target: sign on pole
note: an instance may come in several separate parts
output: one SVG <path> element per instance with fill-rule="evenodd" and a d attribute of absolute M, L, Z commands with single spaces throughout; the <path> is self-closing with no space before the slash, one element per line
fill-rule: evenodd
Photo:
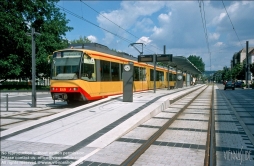
<path fill-rule="evenodd" d="M 155 57 L 156 58 L 156 62 L 162 62 L 166 61 L 168 62 L 172 62 L 172 59 L 173 55 L 171 54 L 156 54 Z M 139 55 L 138 58 L 138 62 L 154 62 L 153 57 L 154 59 L 154 55 Z"/>
<path fill-rule="evenodd" d="M 157 54 L 156 59 L 157 62 L 167 61 L 172 62 L 172 56 L 174 55 L 170 54 Z"/>
<path fill-rule="evenodd" d="M 153 55 L 139 55 L 138 58 L 138 62 L 153 62 Z"/>

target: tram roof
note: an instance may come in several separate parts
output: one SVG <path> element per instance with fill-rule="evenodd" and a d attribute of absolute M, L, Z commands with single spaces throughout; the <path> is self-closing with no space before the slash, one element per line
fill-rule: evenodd
<path fill-rule="evenodd" d="M 84 44 L 71 44 L 70 47 L 78 48 L 89 49 L 115 55 L 115 56 L 124 57 L 124 58 L 137 61 L 137 58 L 133 56 L 123 52 L 116 52 L 111 50 L 106 46 L 96 43 L 86 43 Z M 193 74 L 202 74 L 202 72 L 198 69 L 197 69 L 195 65 L 191 63 L 188 59 L 182 56 L 173 56 L 172 61 L 173 62 L 169 62 L 163 63 L 172 67 L 175 67 L 180 70 Z M 153 65 L 153 63 L 149 63 L 149 64 Z"/>

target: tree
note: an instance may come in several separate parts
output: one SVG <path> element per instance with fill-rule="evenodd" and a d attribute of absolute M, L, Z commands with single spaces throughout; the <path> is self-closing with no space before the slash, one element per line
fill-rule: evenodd
<path fill-rule="evenodd" d="M 253 78 L 254 76 L 254 63 L 253 63 L 251 64 L 250 65 L 250 73 L 251 71 Z"/>
<path fill-rule="evenodd" d="M 232 69 L 232 78 L 233 80 L 238 79 L 239 79 L 239 75 L 243 69 L 243 65 L 240 63 L 236 64 Z"/>
<path fill-rule="evenodd" d="M 221 70 L 219 70 L 215 72 L 213 76 L 213 80 L 214 80 L 219 83 L 222 81 L 222 75 L 223 71 Z"/>
<path fill-rule="evenodd" d="M 50 67 L 47 62 L 47 57 L 55 50 L 66 47 L 68 45 L 64 40 L 65 33 L 73 28 L 67 26 L 68 21 L 65 17 L 65 14 L 61 13 L 59 8 L 55 7 L 56 0 L 34 0 L 22 1 L 18 0 L 6 1 L 0 1 L 0 39 L 1 46 L 0 53 L 1 57 L 0 62 L 0 72 L 1 70 L 0 80 L 25 77 L 23 78 L 31 78 L 31 36 L 26 35 L 31 32 L 31 27 L 35 28 L 35 31 L 40 33 L 41 35 L 35 37 L 36 45 L 36 72 L 38 77 L 40 72 L 49 77 Z"/>
<path fill-rule="evenodd" d="M 79 39 L 75 40 L 71 40 L 70 43 L 73 44 L 81 44 L 88 43 L 92 43 L 88 38 L 84 36 L 85 37 L 80 36 Z"/>
<path fill-rule="evenodd" d="M 203 73 L 205 70 L 205 64 L 202 59 L 201 57 L 194 55 L 190 55 L 187 59 L 192 63 Z"/>

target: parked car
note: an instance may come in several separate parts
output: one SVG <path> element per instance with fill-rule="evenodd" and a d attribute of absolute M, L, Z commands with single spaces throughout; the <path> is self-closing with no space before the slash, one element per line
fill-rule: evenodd
<path fill-rule="evenodd" d="M 235 90 L 235 83 L 231 81 L 228 81 L 225 83 L 224 90 L 229 89 Z"/>
<path fill-rule="evenodd" d="M 242 83 L 244 82 L 240 81 L 236 81 L 235 84 L 235 88 L 241 88 L 242 87 Z"/>

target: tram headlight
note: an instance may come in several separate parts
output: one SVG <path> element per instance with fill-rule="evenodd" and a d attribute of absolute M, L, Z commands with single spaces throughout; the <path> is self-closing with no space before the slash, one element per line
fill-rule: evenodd
<path fill-rule="evenodd" d="M 54 91 L 55 89 L 56 88 L 52 88 L 50 89 Z"/>
<path fill-rule="evenodd" d="M 74 91 L 77 91 L 79 89 L 77 88 L 73 88 Z"/>
<path fill-rule="evenodd" d="M 63 99 L 66 100 L 67 100 L 68 97 L 67 94 L 63 94 Z"/>

